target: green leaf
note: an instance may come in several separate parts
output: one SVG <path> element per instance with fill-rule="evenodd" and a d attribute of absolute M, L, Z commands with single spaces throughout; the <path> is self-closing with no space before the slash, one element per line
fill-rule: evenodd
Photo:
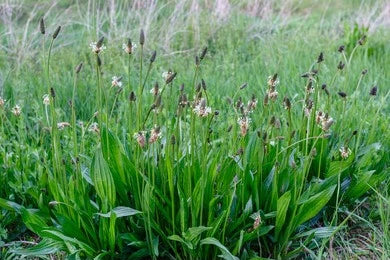
<path fill-rule="evenodd" d="M 10 201 L 0 198 L 0 207 L 10 211 L 15 211 L 19 213 L 22 207 L 22 206 L 14 202 Z"/>
<path fill-rule="evenodd" d="M 109 168 L 102 154 L 101 149 L 98 148 L 92 161 L 91 172 L 91 178 L 94 184 L 95 189 L 97 194 L 101 200 L 103 206 L 103 210 L 107 210 L 115 204 L 116 197 L 115 192 L 115 187 L 113 179 Z"/>
<path fill-rule="evenodd" d="M 359 173 L 354 177 L 356 178 L 346 192 L 345 196 L 349 199 L 354 199 L 359 197 L 369 190 L 370 186 L 369 181 L 375 171 L 376 170 L 371 170 L 373 171 L 368 171 Z"/>
<path fill-rule="evenodd" d="M 189 242 L 184 240 L 184 239 L 177 235 L 172 235 L 168 237 L 168 239 L 182 243 L 187 246 L 188 249 L 193 250 L 194 248 L 192 244 L 192 243 Z"/>
<path fill-rule="evenodd" d="M 194 242 L 194 240 L 200 236 L 203 232 L 211 229 L 211 227 L 208 227 L 201 226 L 197 227 L 192 227 L 187 230 L 183 235 L 184 239 L 185 239 L 190 242 Z"/>
<path fill-rule="evenodd" d="M 246 243 L 252 240 L 257 239 L 260 237 L 265 235 L 271 231 L 274 227 L 273 225 L 270 225 L 266 226 L 262 226 L 255 230 L 249 233 L 244 234 L 243 243 Z"/>
<path fill-rule="evenodd" d="M 111 213 L 115 213 L 116 217 L 118 218 L 122 217 L 131 216 L 138 214 L 139 214 L 143 213 L 139 211 L 128 207 L 119 206 L 106 213 L 95 213 L 98 215 L 102 217 L 109 218 L 111 217 Z"/>
<path fill-rule="evenodd" d="M 333 185 L 325 190 L 311 197 L 303 202 L 300 202 L 301 206 L 300 206 L 297 214 L 294 218 L 295 223 L 294 228 L 294 229 L 301 224 L 305 222 L 313 217 L 325 206 L 332 196 L 334 191 L 337 185 Z"/>
<path fill-rule="evenodd" d="M 285 220 L 288 208 L 291 198 L 291 192 L 289 191 L 285 193 L 278 199 L 277 204 L 277 211 L 275 227 L 275 238 L 277 239 L 280 232 L 285 222 Z"/>
<path fill-rule="evenodd" d="M 40 234 L 43 229 L 47 227 L 47 225 L 45 219 L 39 215 L 39 210 L 35 209 L 28 209 L 22 208 L 21 210 L 21 214 L 24 224 L 32 231 L 38 234 Z"/>
<path fill-rule="evenodd" d="M 202 240 L 201 241 L 201 245 L 206 245 L 204 244 L 217 246 L 220 249 L 222 253 L 222 257 L 227 260 L 239 260 L 239 258 L 230 253 L 229 250 L 216 239 L 211 237 L 209 237 Z"/>
<path fill-rule="evenodd" d="M 312 229 L 308 231 L 301 233 L 298 234 L 291 239 L 296 239 L 309 236 L 313 234 L 314 234 L 314 237 L 319 239 L 328 238 L 333 235 L 335 231 L 336 231 L 341 228 L 337 226 L 334 227 L 332 226 L 328 227 L 323 227 Z"/>
<path fill-rule="evenodd" d="M 65 245 L 61 242 L 45 238 L 44 238 L 38 244 L 32 247 L 24 249 L 17 249 L 9 250 L 13 253 L 23 256 L 31 256 L 35 257 L 38 256 L 42 256 L 56 253 L 63 250 Z"/>
<path fill-rule="evenodd" d="M 349 168 L 354 160 L 354 157 L 352 153 L 351 157 L 350 155 L 347 160 L 340 161 L 336 161 L 330 162 L 330 164 L 328 170 L 326 174 L 326 177 L 330 177 L 334 175 L 336 175 L 343 172 L 344 171 Z"/>

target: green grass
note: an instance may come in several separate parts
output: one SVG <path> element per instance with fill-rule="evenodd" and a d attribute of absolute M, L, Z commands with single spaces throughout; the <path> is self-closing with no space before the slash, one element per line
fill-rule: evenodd
<path fill-rule="evenodd" d="M 389 90 L 390 62 L 388 42 L 390 35 L 378 26 L 375 30 L 351 23 L 360 5 L 346 2 L 315 7 L 305 0 L 287 9 L 283 2 L 275 2 L 265 18 L 261 12 L 250 15 L 250 2 L 234 3 L 227 18 L 218 16 L 207 3 L 200 3 L 198 18 L 189 3 L 158 5 L 145 11 L 118 1 L 116 5 L 116 17 L 110 16 L 109 7 L 99 3 L 101 13 L 92 12 L 86 5 L 59 3 L 46 16 L 46 35 L 41 35 L 37 27 L 46 5 L 33 9 L 34 3 L 24 3 L 17 18 L 0 26 L 2 41 L 0 56 L 0 96 L 7 101 L 0 108 L 0 208 L 0 257 L 11 259 L 18 256 L 70 258 L 151 258 L 214 259 L 221 255 L 227 259 L 292 258 L 296 257 L 319 258 L 389 258 L 389 226 Z M 316 110 L 326 112 L 335 120 L 328 131 L 316 123 Z M 91 52 L 88 44 L 103 35 L 106 49 L 98 55 Z M 268 77 L 276 74 L 279 82 L 275 87 L 279 97 L 264 104 L 264 99 L 274 88 Z M 138 47 L 129 56 L 121 48 L 129 36 Z M 193 112 L 195 106 L 211 107 L 211 113 L 203 118 Z M 122 76 L 122 90 L 111 86 L 112 76 Z M 170 82 L 160 75 L 170 69 L 178 75 Z M 151 130 L 159 127 L 161 138 L 151 144 Z M 49 51 L 53 32 L 58 25 L 64 25 Z M 144 47 L 139 42 L 139 28 L 145 28 L 146 36 Z M 241 128 L 237 120 L 251 118 L 248 130 Z M 149 92 L 157 82 L 161 91 L 158 98 Z M 21 116 L 15 116 L 11 111 L 16 104 L 22 106 Z M 349 157 L 341 158 L 340 147 L 350 148 Z M 253 98 L 258 102 L 253 111 L 248 111 L 247 104 Z M 208 48 L 205 58 L 196 63 L 195 56 L 200 57 L 204 46 Z M 308 79 L 300 76 L 313 69 L 319 70 Z M 139 22 L 135 16 L 126 16 L 126 9 L 146 20 Z M 43 105 L 43 94 L 50 94 L 50 105 Z M 70 122 L 63 130 L 56 128 L 59 122 Z M 288 97 L 292 107 L 285 110 L 284 97 Z M 368 40 L 361 47 L 357 42 L 366 34 Z M 157 60 L 149 63 L 153 50 L 157 50 Z M 178 104 L 185 94 L 189 103 L 183 106 Z M 374 85 L 378 86 L 377 96 L 369 94 Z M 336 52 L 340 45 L 346 45 L 344 54 Z M 74 69 L 81 61 L 84 65 L 78 74 Z M 131 90 L 136 94 L 136 101 L 128 100 Z M 313 107 L 306 116 L 304 110 L 311 102 Z M 313 93 L 305 91 L 309 83 L 314 87 Z M 337 67 L 340 61 L 347 63 L 341 71 Z M 324 62 L 317 62 L 320 52 L 324 54 Z M 29 15 L 34 26 L 26 27 Z M 329 96 L 320 87 L 325 83 Z M 341 98 L 338 92 L 346 92 L 346 98 Z M 23 24 L 26 30 L 27 39 L 23 38 Z M 370 239 L 358 236 L 363 231 Z M 98 123 L 98 130 L 92 129 L 93 123 Z M 134 137 L 140 131 L 146 131 L 142 136 Z M 367 2 L 367 8 L 376 3 Z M 102 63 L 98 66 L 97 55 Z M 94 16 L 100 23 L 97 27 Z"/>

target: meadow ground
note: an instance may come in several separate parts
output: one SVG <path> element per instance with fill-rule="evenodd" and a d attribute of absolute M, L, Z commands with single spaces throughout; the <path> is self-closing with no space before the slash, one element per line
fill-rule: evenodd
<path fill-rule="evenodd" d="M 328 259 L 390 259 L 389 165 L 390 125 L 389 87 L 390 81 L 390 2 L 384 1 L 262 1 L 258 0 L 174 1 L 37 1 L 1 0 L 0 8 L 0 259 L 157 259 L 285 259 L 289 258 Z"/>

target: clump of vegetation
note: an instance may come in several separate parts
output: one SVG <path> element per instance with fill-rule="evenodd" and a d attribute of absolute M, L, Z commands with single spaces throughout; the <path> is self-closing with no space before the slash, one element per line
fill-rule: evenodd
<path fill-rule="evenodd" d="M 259 91 L 251 93 L 247 83 L 238 84 L 226 100 L 222 100 L 225 88 L 209 83 L 203 72 L 204 65 L 216 65 L 206 46 L 194 57 L 191 79 L 179 76 L 190 68 L 169 69 L 159 77 L 155 71 L 155 63 L 159 58 L 156 51 L 147 51 L 148 38 L 142 29 L 136 45 L 130 38 L 124 40 L 121 58 L 125 68 L 122 76 L 105 64 L 112 50 L 106 48 L 106 40 L 103 36 L 91 44 L 90 56 L 74 67 L 72 91 L 64 92 L 53 80 L 52 49 L 61 33 L 60 25 L 50 36 L 42 18 L 39 27 L 42 37 L 42 66 L 39 79 L 46 89 L 38 106 L 27 110 L 14 96 L 0 98 L 1 165 L 3 170 L 1 177 L 0 204 L 3 214 L 0 220 L 16 234 L 6 246 L 5 256 L 36 256 L 55 255 L 59 257 L 109 259 L 136 258 L 214 259 L 220 256 L 226 259 L 292 258 L 324 247 L 354 214 L 356 208 L 354 202 L 379 183 L 384 181 L 389 172 L 385 156 L 388 149 L 378 142 L 376 133 L 388 93 L 381 99 L 381 88 L 374 84 L 368 92 L 361 87 L 369 70 L 356 75 L 351 67 L 358 52 L 366 46 L 367 36 L 362 35 L 348 54 L 343 45 L 331 54 L 321 52 L 301 76 L 301 85 L 288 92 L 280 88 L 280 72 L 275 72 L 258 84 Z M 86 121 L 79 121 L 84 101 L 78 96 L 82 87 L 87 90 L 94 113 Z M 350 118 L 358 113 L 361 120 L 358 125 L 350 123 Z M 327 63 L 327 55 L 337 55 L 338 63 Z M 339 212 L 347 206 L 353 209 L 341 219 Z M 365 103 L 366 111 L 356 111 L 356 102 Z M 94 85 L 85 85 L 82 80 L 93 77 Z M 356 81 L 352 90 L 343 86 Z M 381 198 L 378 203 L 386 203 L 386 198 Z"/>

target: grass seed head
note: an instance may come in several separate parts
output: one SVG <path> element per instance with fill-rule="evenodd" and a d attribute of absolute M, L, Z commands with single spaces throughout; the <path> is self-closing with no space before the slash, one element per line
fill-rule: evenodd
<path fill-rule="evenodd" d="M 83 64 L 81 61 L 76 67 L 75 70 L 76 74 L 77 74 L 81 71 Z"/>
<path fill-rule="evenodd" d="M 131 91 L 130 95 L 129 96 L 129 101 L 131 102 L 135 102 L 136 100 L 136 96 L 134 92 L 135 91 Z"/>
<path fill-rule="evenodd" d="M 338 91 L 338 94 L 340 97 L 345 99 L 347 96 L 348 95 L 344 92 L 340 91 L 339 93 Z"/>
<path fill-rule="evenodd" d="M 338 51 L 339 52 L 341 53 L 345 51 L 345 47 L 346 46 L 343 45 L 339 46 Z"/>
<path fill-rule="evenodd" d="M 248 85 L 248 83 L 243 83 L 239 88 L 240 90 L 245 89 Z"/>
<path fill-rule="evenodd" d="M 376 96 L 377 95 L 377 91 L 378 89 L 376 85 L 372 87 L 369 94 L 372 96 Z"/>
<path fill-rule="evenodd" d="M 56 96 L 56 95 L 55 91 L 53 87 L 51 87 L 50 90 L 51 97 L 54 99 Z"/>
<path fill-rule="evenodd" d="M 198 56 L 196 54 L 195 59 L 195 65 L 198 66 L 200 65 L 200 60 Z"/>
<path fill-rule="evenodd" d="M 367 69 L 363 69 L 361 73 L 362 75 L 366 75 L 368 71 Z"/>
<path fill-rule="evenodd" d="M 340 62 L 339 62 L 337 67 L 340 71 L 344 69 L 345 65 L 341 60 Z"/>
<path fill-rule="evenodd" d="M 201 62 L 203 59 L 204 59 L 207 53 L 208 49 L 207 45 L 206 47 L 204 47 L 201 53 L 199 58 Z"/>
<path fill-rule="evenodd" d="M 21 107 L 19 105 L 15 105 L 12 109 L 11 111 L 14 116 L 19 117 L 21 114 Z"/>
<path fill-rule="evenodd" d="M 317 63 L 320 63 L 324 61 L 324 56 L 323 52 L 321 52 L 318 57 L 317 59 Z"/>
<path fill-rule="evenodd" d="M 40 30 L 41 34 L 43 34 L 44 36 L 45 32 L 45 25 L 43 17 L 40 19 Z"/>
<path fill-rule="evenodd" d="M 145 38 L 144 31 L 145 30 L 141 29 L 139 38 L 139 42 L 141 46 L 143 46 L 145 42 Z"/>
<path fill-rule="evenodd" d="M 56 30 L 54 31 L 53 35 L 53 39 L 56 39 L 61 29 L 61 26 L 58 26 Z"/>
<path fill-rule="evenodd" d="M 174 72 L 170 74 L 166 80 L 166 84 L 168 84 L 172 82 L 175 78 L 177 74 L 178 73 Z"/>
<path fill-rule="evenodd" d="M 358 44 L 361 46 L 365 44 L 367 40 L 367 36 L 365 35 L 364 35 L 359 39 Z"/>
<path fill-rule="evenodd" d="M 155 61 L 156 57 L 156 51 L 153 51 L 153 52 L 150 59 L 150 63 L 153 63 Z"/>
<path fill-rule="evenodd" d="M 284 107 L 286 110 L 290 110 L 291 108 L 291 103 L 289 98 L 288 97 L 284 97 L 283 101 L 284 105 Z"/>
<path fill-rule="evenodd" d="M 208 90 L 207 89 L 206 83 L 205 83 L 204 79 L 201 79 L 201 84 L 204 91 Z"/>

